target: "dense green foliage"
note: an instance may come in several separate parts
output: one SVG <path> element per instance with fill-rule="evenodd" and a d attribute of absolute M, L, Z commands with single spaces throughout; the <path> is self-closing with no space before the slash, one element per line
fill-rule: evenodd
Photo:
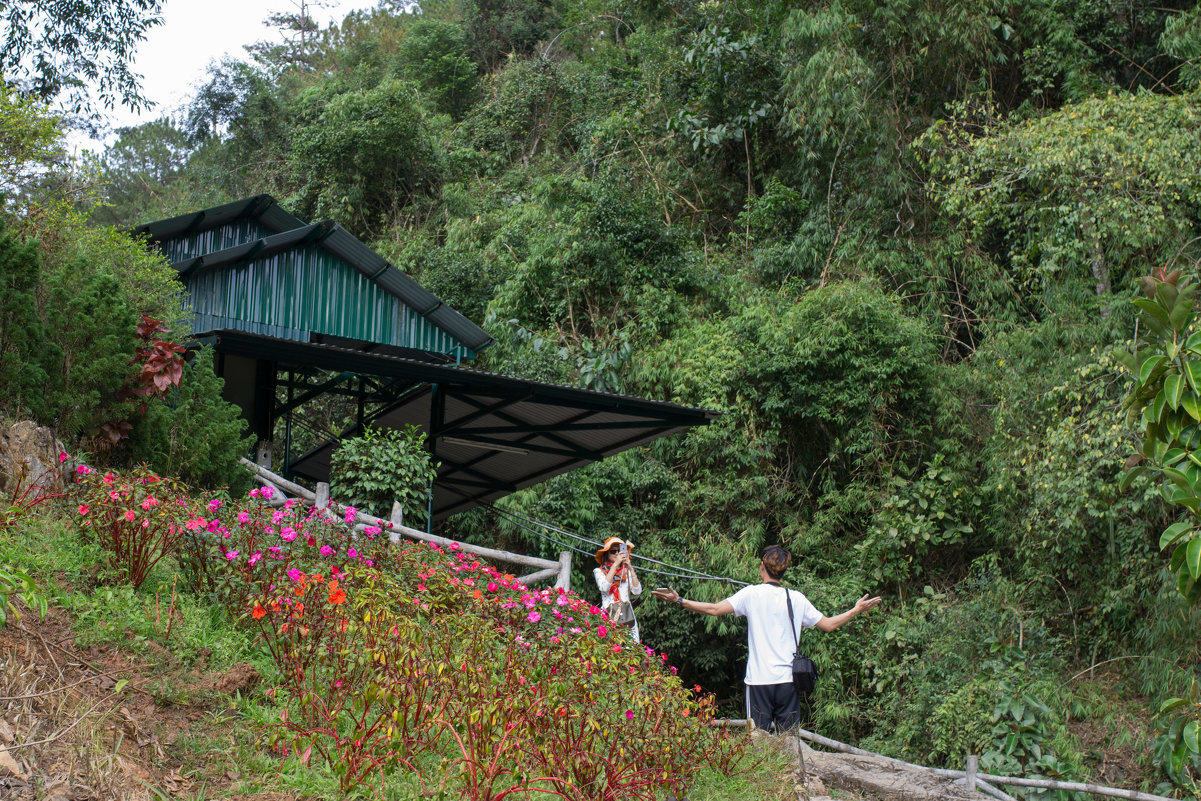
<path fill-rule="evenodd" d="M 808 643 L 824 675 L 812 714 L 825 733 L 948 764 L 973 749 L 997 769 L 1086 777 L 1105 763 L 1081 744 L 1080 729 L 1097 730 L 1120 693 L 1150 698 L 1146 714 L 1187 691 L 1198 657 L 1197 612 L 1183 605 L 1156 550 L 1176 511 L 1143 478 L 1119 488 L 1122 460 L 1136 449 L 1136 434 L 1119 412 L 1126 381 L 1110 353 L 1134 335 L 1133 278 L 1165 263 L 1194 275 L 1201 257 L 1201 152 L 1197 114 L 1201 16 L 1194 2 L 855 0 L 827 3 L 564 0 L 429 0 L 418 18 L 383 9 L 360 12 L 308 41 L 303 55 L 259 48 L 255 65 L 219 64 L 185 120 L 125 133 L 106 173 L 114 182 L 110 219 L 140 222 L 266 191 L 300 215 L 332 216 L 498 337 L 485 368 L 722 409 L 714 424 L 542 484 L 505 500 L 510 508 L 598 538 L 615 533 L 637 540 L 639 553 L 750 581 L 762 546 L 780 541 L 797 557 L 790 579 L 831 615 L 871 588 L 887 595 L 880 614 Z M 744 635 L 738 621 L 691 618 L 648 602 L 639 609 L 645 638 L 679 659 L 684 673 L 737 703 Z M 450 522 L 446 534 L 555 554 L 561 547 L 478 511 Z M 1184 729 L 1138 749 L 1139 782 L 1187 784 L 1199 766 L 1171 755 Z M 712 601 L 729 593 L 726 584 L 672 579 L 688 596 Z M 123 153 L 178 154 L 178 161 L 145 170 Z"/>
<path fill-rule="evenodd" d="M 361 436 L 344 440 L 331 457 L 331 492 L 343 502 L 386 520 L 390 516 L 393 502 L 400 502 L 407 526 L 415 526 L 427 517 L 427 500 L 438 466 L 432 463 L 426 447 L 426 434 L 414 425 L 407 425 L 402 429 L 387 429 L 365 428 Z"/>

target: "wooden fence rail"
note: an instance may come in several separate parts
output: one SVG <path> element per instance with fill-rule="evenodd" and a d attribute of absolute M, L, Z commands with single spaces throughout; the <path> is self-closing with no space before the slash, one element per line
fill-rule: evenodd
<path fill-rule="evenodd" d="M 460 550 L 491 560 L 536 569 L 536 571 L 518 579 L 524 584 L 555 578 L 555 588 L 570 589 L 571 551 L 561 551 L 558 560 L 551 560 L 455 541 L 403 525 L 399 503 L 394 503 L 391 520 L 385 520 L 356 510 L 351 526 L 360 531 L 367 526 L 375 526 L 388 533 L 391 542 L 398 542 L 400 537 L 431 543 L 444 547 L 455 546 Z M 320 483 L 315 492 L 275 474 L 267 468 L 243 458 L 240 463 L 260 481 L 318 508 L 331 519 L 344 521 L 347 507 L 330 499 L 328 484 Z M 284 501 L 280 497 L 272 505 L 282 505 Z"/>
<path fill-rule="evenodd" d="M 859 748 L 798 728 L 797 733 L 801 738 L 840 752 L 875 758 L 885 762 L 928 771 L 939 776 L 965 782 L 970 790 L 978 790 L 1001 800 L 1015 801 L 1012 797 L 998 789 L 994 785 L 1020 786 L 1090 793 L 1103 796 L 1129 799 L 1133 801 L 1180 801 L 1170 797 L 1144 793 L 1138 791 L 1077 782 L 1000 776 L 977 772 L 978 756 L 968 755 L 966 772 L 918 765 Z M 724 719 L 715 721 L 717 725 L 735 727 L 749 725 L 747 719 Z"/>

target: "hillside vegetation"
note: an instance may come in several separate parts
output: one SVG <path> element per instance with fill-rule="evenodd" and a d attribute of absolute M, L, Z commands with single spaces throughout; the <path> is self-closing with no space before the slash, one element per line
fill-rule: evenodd
<path fill-rule="evenodd" d="M 15 363 L 8 412 L 32 414 L 90 448 L 105 421 L 129 420 L 129 435 L 104 456 L 115 463 L 143 461 L 202 485 L 233 481 L 229 455 L 247 447 L 215 411 L 189 417 L 157 397 L 141 416 L 98 369 L 102 339 L 68 337 L 54 315 L 66 305 L 75 320 L 118 285 L 130 320 L 144 312 L 184 336 L 185 317 L 170 306 L 170 272 L 129 245 L 117 229 L 265 192 L 301 218 L 336 220 L 498 339 L 477 364 L 497 372 L 722 410 L 714 424 L 599 463 L 506 498 L 502 507 L 599 540 L 614 534 L 636 541 L 638 553 L 712 574 L 752 582 L 762 547 L 781 542 L 795 555 L 788 579 L 829 615 L 869 591 L 886 597 L 880 611 L 835 634 L 802 643 L 822 669 L 811 722 L 823 734 L 909 760 L 956 767 L 973 752 L 987 771 L 1074 778 L 1195 794 L 1199 763 L 1196 578 L 1201 571 L 1201 538 L 1186 532 L 1178 560 L 1160 552 L 1161 534 L 1183 514 L 1155 470 L 1118 483 L 1144 432 L 1181 441 L 1183 377 L 1146 369 L 1150 413 L 1129 420 L 1121 404 L 1133 381 L 1116 355 L 1151 330 L 1136 318 L 1140 276 L 1196 278 L 1201 249 L 1201 10 L 1192 2 L 882 0 L 790 3 L 754 0 L 428 0 L 414 16 L 386 1 L 331 28 L 253 50 L 252 61 L 217 63 L 184 114 L 123 131 L 112 148 L 69 174 L 14 170 L 0 272 L 36 299 L 33 316 L 0 306 L 0 377 Z M 733 713 L 739 709 L 746 634 L 737 620 L 693 617 L 652 601 L 638 608 L 644 638 Z M 5 95 L 6 158 L 19 166 L 52 162 L 56 133 L 42 109 Z M 450 519 L 441 534 L 553 557 L 562 547 L 480 509 Z M 308 408 L 300 450 L 352 413 L 328 403 Z M 729 585 L 645 574 L 702 601 L 728 596 Z M 201 360 L 189 409 L 216 409 L 210 368 Z M 1147 452 L 1153 468 L 1174 460 L 1184 483 L 1192 446 Z M 62 383 L 94 389 L 94 401 L 69 405 Z M 186 421 L 213 420 L 213 437 Z M 1169 402 L 1176 428 L 1158 422 Z"/>

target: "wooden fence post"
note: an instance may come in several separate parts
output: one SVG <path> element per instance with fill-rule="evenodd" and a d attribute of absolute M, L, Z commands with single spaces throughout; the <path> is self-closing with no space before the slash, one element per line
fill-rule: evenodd
<path fill-rule="evenodd" d="M 973 792 L 977 791 L 977 775 L 979 764 L 979 760 L 978 755 L 972 754 L 968 754 L 966 758 L 966 782 L 969 792 Z"/>
<path fill-rule="evenodd" d="M 399 543 L 401 537 L 399 527 L 403 525 L 403 509 L 399 501 L 394 501 L 392 508 L 390 518 L 393 528 L 389 530 L 389 541 L 394 544 Z"/>
<path fill-rule="evenodd" d="M 270 470 L 272 466 L 273 450 L 273 443 L 268 440 L 262 440 L 257 444 L 255 463 Z"/>
<path fill-rule="evenodd" d="M 324 509 L 328 506 L 330 498 L 330 488 L 328 483 L 324 482 L 319 482 L 316 487 L 316 497 L 314 505 L 319 509 Z"/>
<path fill-rule="evenodd" d="M 570 573 L 571 569 L 572 555 L 570 551 L 562 551 L 559 556 L 559 572 L 555 584 L 555 588 L 561 588 L 566 591 L 570 591 Z"/>

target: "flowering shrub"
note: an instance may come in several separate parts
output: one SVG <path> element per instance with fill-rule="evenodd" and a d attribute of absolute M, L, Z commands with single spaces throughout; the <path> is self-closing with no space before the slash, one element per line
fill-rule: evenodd
<path fill-rule="evenodd" d="M 695 771 L 712 764 L 729 767 L 740 751 L 742 742 L 712 728 L 713 700 L 683 689 L 666 657 L 629 641 L 595 605 L 562 590 L 533 590 L 464 552 L 427 545 L 400 545 L 378 553 L 371 567 L 363 561 L 316 576 L 291 567 L 284 583 L 272 583 L 249 611 L 285 670 L 287 692 L 300 706 L 297 717 L 282 722 L 300 753 L 317 751 L 333 759 L 345 790 L 374 771 L 415 766 L 414 757 L 429 748 L 458 752 L 465 798 L 493 800 L 520 789 L 582 799 L 655 798 L 665 789 L 682 794 Z"/>
<path fill-rule="evenodd" d="M 94 533 L 99 543 L 109 554 L 111 567 L 135 588 L 140 587 L 155 564 L 175 548 L 183 529 L 182 520 L 186 518 L 192 502 L 186 487 L 177 481 L 160 477 L 141 466 L 124 477 L 111 472 L 100 473 L 82 464 L 76 468 L 77 521 L 81 527 Z"/>
<path fill-rule="evenodd" d="M 272 489 L 252 490 L 246 500 L 189 500 L 178 485 L 140 471 L 124 479 L 81 469 L 79 517 L 94 530 L 134 582 L 175 543 L 194 588 L 214 594 L 257 630 L 280 668 L 281 684 L 273 690 L 282 711 L 270 737 L 276 751 L 327 762 L 346 792 L 377 775 L 405 769 L 435 795 L 453 781 L 463 798 L 497 800 L 518 792 L 600 801 L 682 795 L 703 767 L 731 768 L 744 742 L 712 727 L 713 699 L 682 687 L 666 656 L 632 642 L 598 607 L 563 589 L 534 589 L 455 547 L 391 543 L 377 527 L 355 534 L 344 521 L 291 500 L 276 509 L 264 504 Z M 432 761 L 421 756 L 442 757 L 437 777 L 424 775 Z"/>

